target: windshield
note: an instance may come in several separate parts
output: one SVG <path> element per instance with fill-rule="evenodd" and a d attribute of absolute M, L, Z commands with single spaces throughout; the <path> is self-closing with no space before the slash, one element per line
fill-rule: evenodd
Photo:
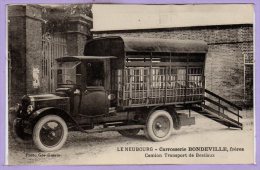
<path fill-rule="evenodd" d="M 76 84 L 80 85 L 81 71 L 80 66 L 81 62 L 79 61 L 76 61 L 72 62 L 60 62 L 58 63 L 57 72 L 57 83 L 60 84 Z"/>

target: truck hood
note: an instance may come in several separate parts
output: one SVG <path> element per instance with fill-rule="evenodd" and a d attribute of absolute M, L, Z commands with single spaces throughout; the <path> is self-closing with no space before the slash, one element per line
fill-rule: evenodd
<path fill-rule="evenodd" d="M 56 100 L 68 98 L 69 97 L 64 97 L 58 96 L 54 94 L 41 94 L 39 95 L 29 95 L 30 99 L 33 103 L 33 101 L 37 101 L 52 100 Z"/>

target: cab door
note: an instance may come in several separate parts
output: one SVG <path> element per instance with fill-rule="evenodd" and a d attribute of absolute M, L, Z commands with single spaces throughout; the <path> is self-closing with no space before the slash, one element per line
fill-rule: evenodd
<path fill-rule="evenodd" d="M 107 67 L 108 64 L 106 60 L 88 60 L 90 61 L 85 61 L 86 74 L 85 78 L 86 82 L 86 87 L 82 95 L 82 99 L 81 103 L 80 114 L 85 115 L 91 117 L 98 117 L 104 115 L 108 113 L 109 107 L 108 95 L 109 93 L 109 87 L 108 83 L 110 78 L 109 68 L 108 70 Z"/>

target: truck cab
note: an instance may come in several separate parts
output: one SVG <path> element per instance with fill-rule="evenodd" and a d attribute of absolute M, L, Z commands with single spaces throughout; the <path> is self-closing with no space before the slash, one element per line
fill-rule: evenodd
<path fill-rule="evenodd" d="M 56 59 L 58 63 L 57 72 L 57 85 L 56 94 L 60 94 L 64 93 L 70 96 L 70 108 L 69 112 L 72 116 L 76 117 L 81 115 L 84 116 L 100 116 L 106 114 L 108 111 L 110 106 L 113 105 L 113 102 L 115 94 L 111 91 L 110 86 L 110 60 L 117 58 L 112 56 L 74 56 L 70 57 L 64 57 Z"/>

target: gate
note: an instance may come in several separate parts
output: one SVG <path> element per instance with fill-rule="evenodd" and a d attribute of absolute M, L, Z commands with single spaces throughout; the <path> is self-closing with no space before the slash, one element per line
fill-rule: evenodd
<path fill-rule="evenodd" d="M 55 59 L 62 57 L 67 55 L 67 51 L 66 38 L 64 34 L 58 33 L 54 33 L 56 34 L 44 34 L 42 38 L 42 59 L 41 63 L 42 75 L 43 88 L 44 92 L 48 92 L 50 93 L 55 91 L 56 87 L 57 74 L 56 71 L 56 63 Z"/>

